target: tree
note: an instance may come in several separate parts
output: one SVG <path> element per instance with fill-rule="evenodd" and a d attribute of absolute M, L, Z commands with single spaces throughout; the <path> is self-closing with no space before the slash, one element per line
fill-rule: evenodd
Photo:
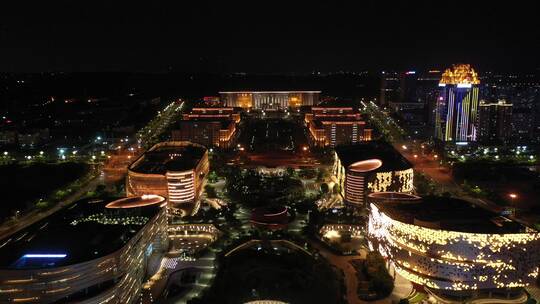
<path fill-rule="evenodd" d="M 106 186 L 104 185 L 98 185 L 95 190 L 95 192 L 99 194 L 103 194 L 106 190 Z"/>
<path fill-rule="evenodd" d="M 41 209 L 45 209 L 49 207 L 49 202 L 41 200 L 40 200 L 35 204 L 36 208 Z"/>
<path fill-rule="evenodd" d="M 327 183 L 322 183 L 320 187 L 320 191 L 324 194 L 328 193 L 329 191 L 329 187 Z"/>
<path fill-rule="evenodd" d="M 378 298 L 382 298 L 388 296 L 392 291 L 394 287 L 394 282 L 392 276 L 388 272 L 385 266 L 385 262 L 381 255 L 377 252 L 369 252 L 364 263 L 364 271 L 367 275 L 369 279 L 369 289 L 375 292 L 378 296 Z"/>
<path fill-rule="evenodd" d="M 289 167 L 286 169 L 286 173 L 289 177 L 293 177 L 295 172 L 293 168 Z"/>
<path fill-rule="evenodd" d="M 211 171 L 208 176 L 208 181 L 211 183 L 216 183 L 218 181 L 218 177 L 216 172 L 215 171 Z"/>
<path fill-rule="evenodd" d="M 317 174 L 317 181 L 323 181 L 327 174 L 326 170 L 324 169 L 319 169 L 318 173 Z"/>
<path fill-rule="evenodd" d="M 205 188 L 206 193 L 208 198 L 216 198 L 217 196 L 217 194 L 215 188 L 210 185 L 206 185 Z"/>

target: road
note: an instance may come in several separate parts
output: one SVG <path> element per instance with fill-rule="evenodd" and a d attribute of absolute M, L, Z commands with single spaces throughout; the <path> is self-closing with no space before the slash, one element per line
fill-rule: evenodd
<path fill-rule="evenodd" d="M 393 143 L 395 149 L 411 162 L 415 171 L 423 173 L 434 181 L 441 192 L 448 192 L 455 196 L 470 202 L 481 207 L 492 211 L 498 213 L 502 211 L 502 207 L 488 200 L 475 197 L 472 196 L 463 190 L 461 186 L 456 183 L 449 168 L 443 166 L 439 164 L 440 160 L 439 156 L 435 154 L 425 155 L 420 152 L 419 145 L 412 142 L 413 141 Z M 408 147 L 405 150 L 404 146 Z"/>
<path fill-rule="evenodd" d="M 425 174 L 428 176 L 441 186 L 450 188 L 454 190 L 458 189 L 459 187 L 455 182 L 449 169 L 444 167 L 439 164 L 440 158 L 438 155 L 434 154 L 427 155 L 420 152 L 419 145 L 414 143 L 412 141 L 393 143 L 394 148 L 398 151 L 413 164 L 415 170 Z"/>
<path fill-rule="evenodd" d="M 89 181 L 77 191 L 58 203 L 53 207 L 43 212 L 35 210 L 28 213 L 20 217 L 15 223 L 5 224 L 0 227 L 0 239 L 7 237 L 16 232 L 50 215 L 64 207 L 76 201 L 89 191 L 93 190 L 100 184 L 104 184 L 104 173 L 102 169 L 99 175 Z M 144 128 L 139 133 L 139 138 L 147 140 L 154 139 L 158 137 L 162 133 L 179 117 L 179 113 L 184 107 L 184 102 L 178 103 L 173 101 L 166 107 Z M 135 150 L 139 147 L 132 145 L 132 146 L 135 152 L 127 152 L 126 157 L 129 156 L 132 160 L 140 151 Z M 130 163 L 124 159 L 124 163 L 120 165 L 120 171 L 124 170 L 125 164 Z"/>
<path fill-rule="evenodd" d="M 71 204 L 82 197 L 89 191 L 94 190 L 98 185 L 103 183 L 104 178 L 103 173 L 101 173 L 89 181 L 77 191 L 58 203 L 53 207 L 47 210 L 42 212 L 35 210 L 28 213 L 22 216 L 13 224 L 9 225 L 5 224 L 0 227 L 0 239 L 3 239 L 32 224 L 52 214 L 66 206 Z"/>

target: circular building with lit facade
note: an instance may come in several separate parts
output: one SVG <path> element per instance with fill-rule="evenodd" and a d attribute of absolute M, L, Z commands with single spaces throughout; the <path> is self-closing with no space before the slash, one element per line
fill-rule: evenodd
<path fill-rule="evenodd" d="M 462 302 L 466 300 L 480 300 L 484 303 L 519 303 L 527 299 L 522 288 L 535 283 L 538 273 L 538 267 L 540 260 L 540 233 L 511 220 L 461 200 L 452 198 L 432 197 L 421 198 L 404 194 L 386 193 L 377 193 L 369 196 L 370 210 L 368 229 L 368 238 L 371 249 L 378 251 L 385 257 L 400 275 L 413 282 L 424 287 L 427 292 L 442 302 Z"/>
<path fill-rule="evenodd" d="M 340 191 L 346 202 L 355 205 L 364 205 L 366 197 L 369 193 L 391 191 L 409 193 L 413 191 L 413 172 L 412 165 L 397 151 L 390 144 L 383 142 L 366 142 L 354 145 L 338 147 L 335 150 L 335 159 L 333 169 L 335 181 L 339 187 Z"/>
<path fill-rule="evenodd" d="M 196 213 L 199 197 L 202 192 L 204 182 L 209 170 L 208 152 L 204 146 L 188 142 L 173 141 L 159 143 L 153 146 L 129 166 L 126 181 L 126 191 L 128 196 L 135 196 L 149 194 L 156 194 L 168 198 L 168 207 L 169 213 L 182 216 Z"/>
<path fill-rule="evenodd" d="M 154 195 L 135 197 L 110 202 L 105 200 L 81 200 L 27 227 L 8 238 L 0 241 L 0 303 L 138 303 L 140 289 L 147 272 L 148 259 L 155 252 L 166 250 L 167 242 L 165 198 Z"/>

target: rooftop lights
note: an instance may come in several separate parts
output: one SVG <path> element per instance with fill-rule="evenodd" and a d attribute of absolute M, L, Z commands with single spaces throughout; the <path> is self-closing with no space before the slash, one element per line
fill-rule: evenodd
<path fill-rule="evenodd" d="M 23 258 L 64 258 L 68 255 L 66 254 L 27 254 L 23 255 Z"/>
<path fill-rule="evenodd" d="M 443 86 L 446 84 L 455 84 L 459 87 L 470 87 L 474 84 L 480 84 L 479 80 L 478 75 L 474 69 L 468 64 L 457 64 L 459 65 L 454 65 L 450 68 L 446 69 L 442 76 L 439 86 Z"/>

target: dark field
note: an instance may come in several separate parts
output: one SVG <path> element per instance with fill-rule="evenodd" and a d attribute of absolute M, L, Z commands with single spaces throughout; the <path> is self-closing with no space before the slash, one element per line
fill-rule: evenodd
<path fill-rule="evenodd" d="M 262 248 L 258 250 L 254 247 L 237 253 L 225 259 L 222 269 L 216 278 L 216 282 L 211 294 L 203 303 L 218 303 L 211 301 L 219 299 L 219 303 L 243 303 L 254 300 L 270 299 L 282 301 L 288 303 L 322 303 L 329 304 L 338 303 L 339 295 L 339 284 L 332 269 L 328 265 L 316 260 L 304 253 L 294 250 L 287 252 L 277 252 L 269 248 Z"/>
<path fill-rule="evenodd" d="M 45 199 L 57 189 L 72 182 L 86 174 L 89 170 L 89 166 L 85 164 L 68 162 L 66 163 L 54 164 L 36 163 L 29 165 L 8 165 L 0 167 L 0 187 L 3 199 L 0 211 L 0 218 L 1 222 L 14 213 L 15 210 L 23 211 L 32 207 L 35 200 L 42 198 Z"/>

